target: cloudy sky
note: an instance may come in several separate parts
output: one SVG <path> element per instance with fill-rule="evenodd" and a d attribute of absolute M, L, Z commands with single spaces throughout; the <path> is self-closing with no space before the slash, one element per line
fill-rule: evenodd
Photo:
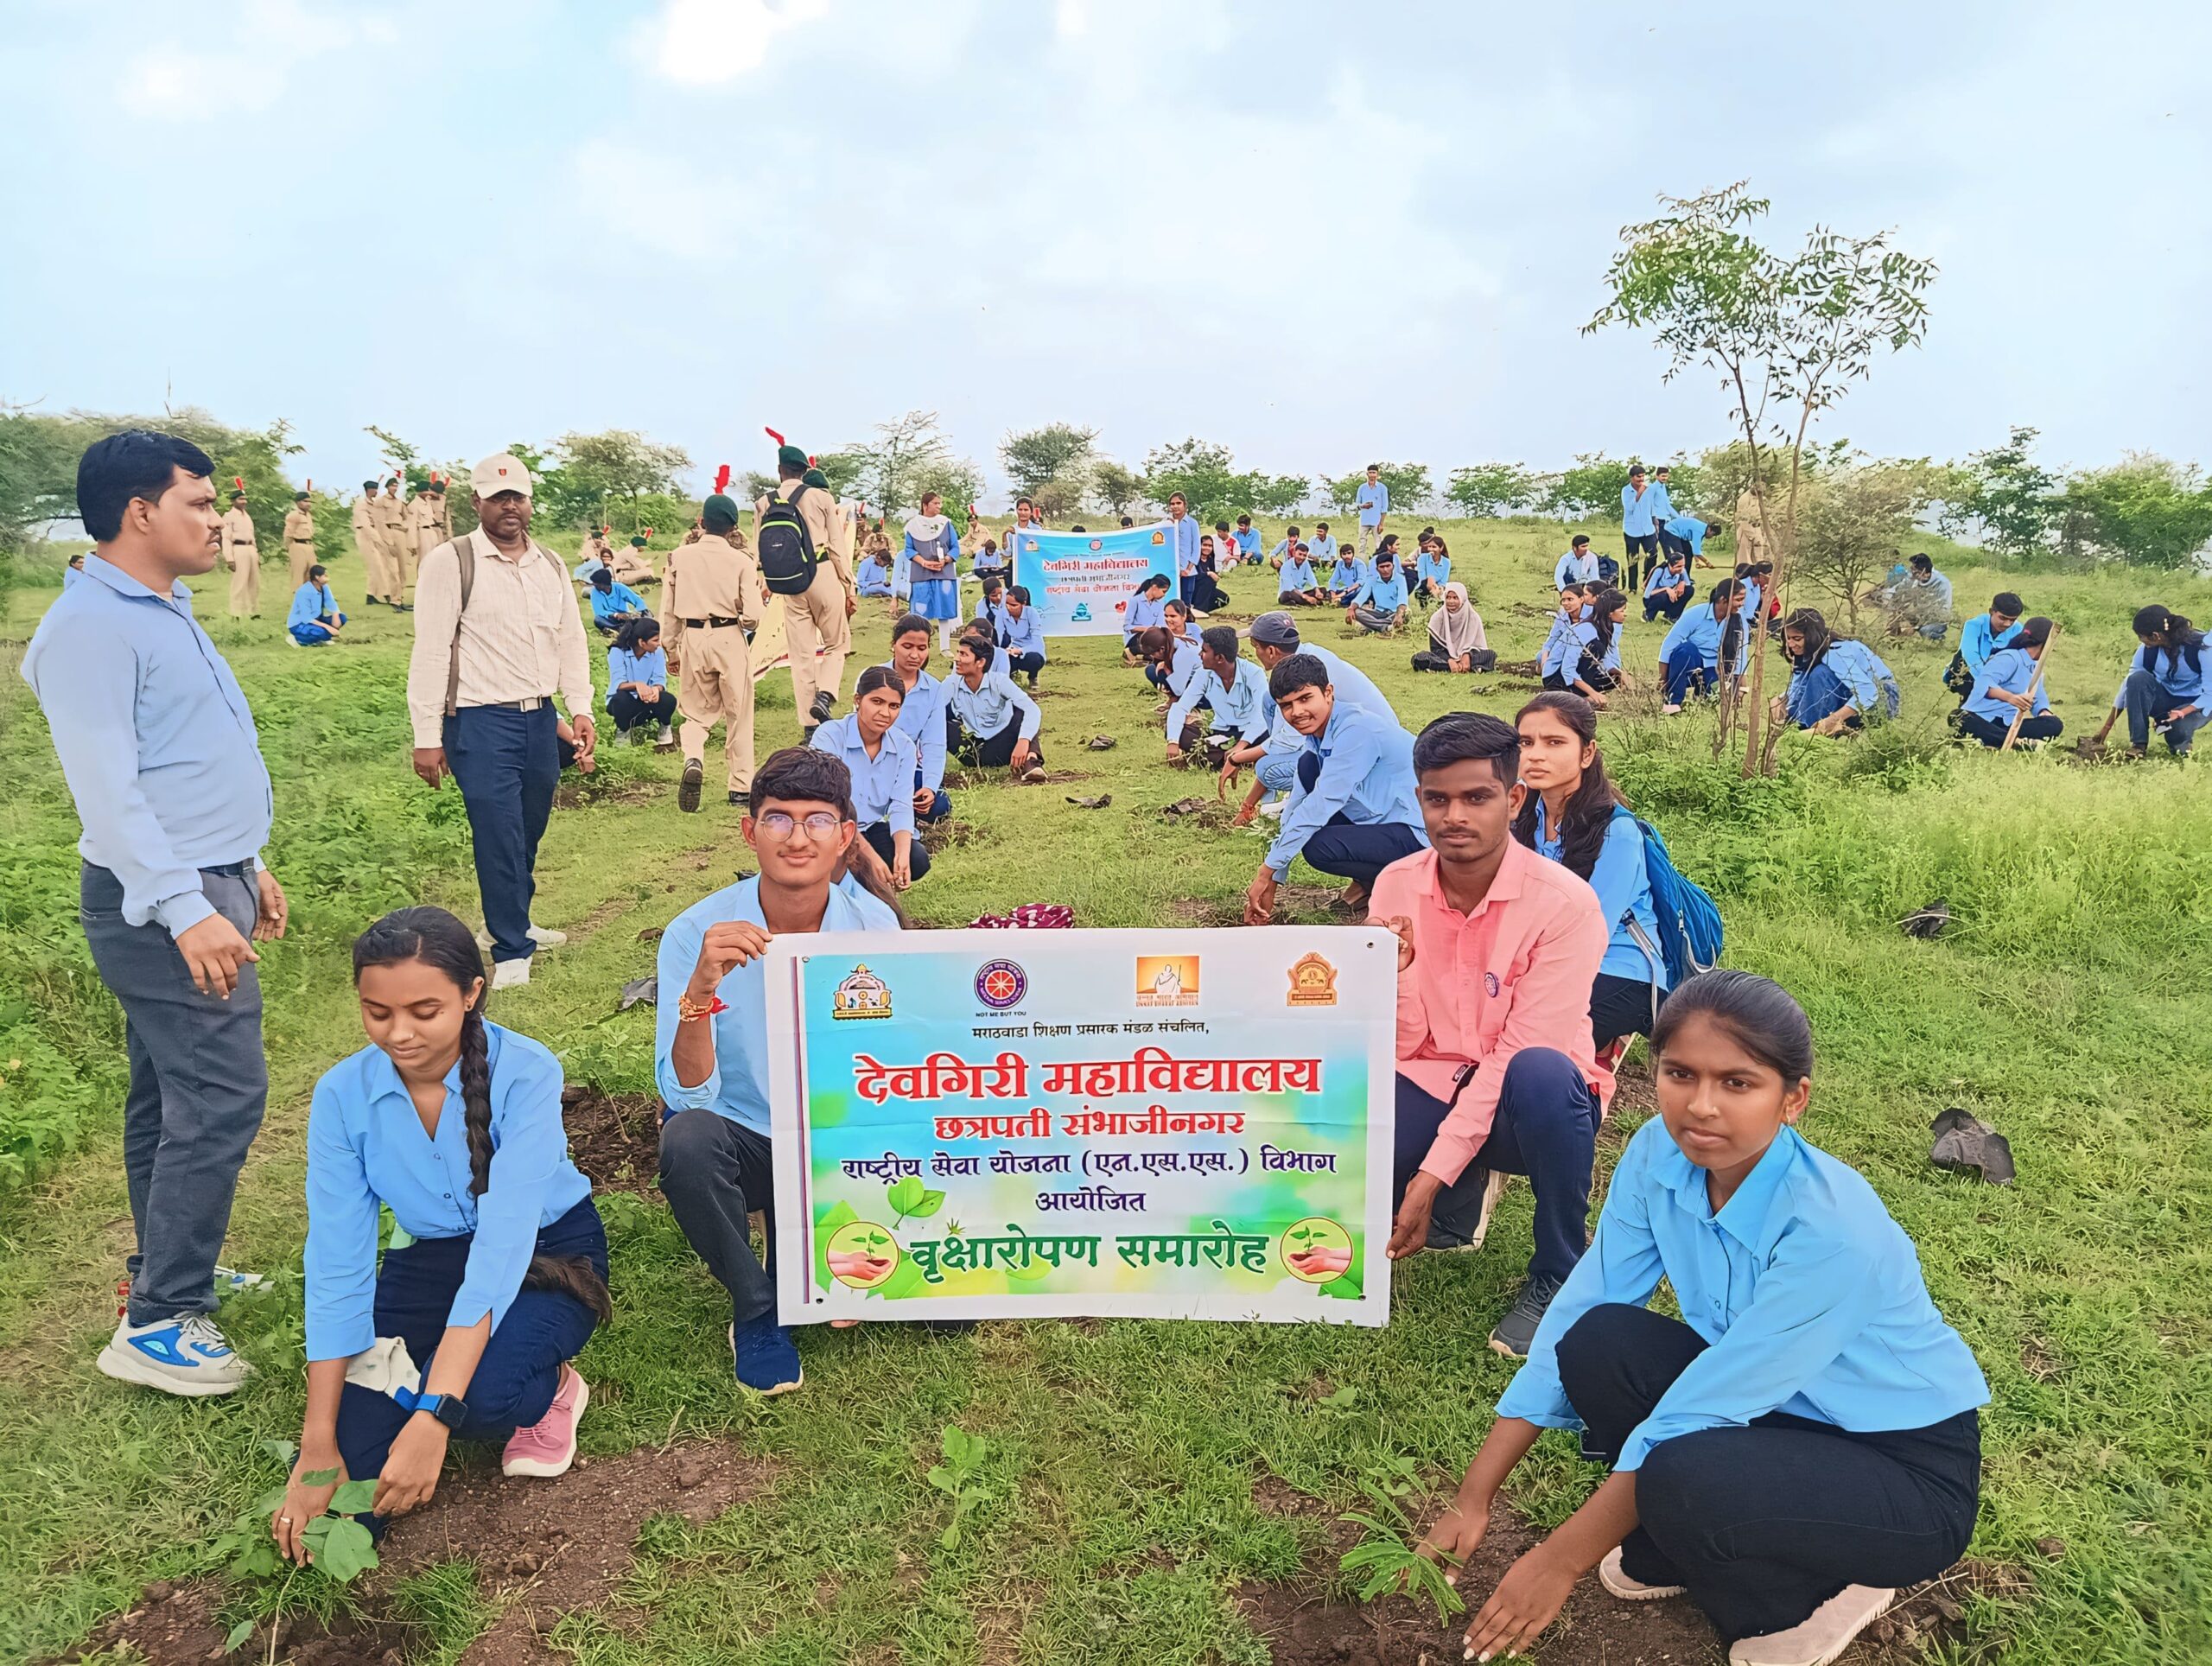
<path fill-rule="evenodd" d="M 1248 467 L 1338 473 L 1368 456 L 1556 465 L 1579 451 L 1665 453 L 1720 438 L 1726 410 L 1702 378 L 1662 387 L 1660 356 L 1632 335 L 1580 336 L 1620 226 L 1676 195 L 1744 178 L 1773 200 L 1772 237 L 1885 229 L 1942 267 L 1926 348 L 1882 364 L 1829 429 L 1881 454 L 1956 455 L 2035 424 L 2051 461 L 2096 464 L 2135 448 L 2209 455 L 2212 6 L 2157 3 L 1553 4 L 1318 0 L 17 0 L 9 8 L 11 164 L 0 173 L 0 400 L 121 410 L 192 402 L 242 425 L 291 419 L 318 479 L 357 480 L 377 458 L 370 422 L 448 456 L 607 425 L 639 428 L 712 464 L 762 465 L 765 423 L 823 449 L 911 407 L 938 410 L 962 452 L 987 461 L 1006 429 L 1063 418 L 1091 423 L 1124 459 L 1188 434 L 1227 442 Z"/>

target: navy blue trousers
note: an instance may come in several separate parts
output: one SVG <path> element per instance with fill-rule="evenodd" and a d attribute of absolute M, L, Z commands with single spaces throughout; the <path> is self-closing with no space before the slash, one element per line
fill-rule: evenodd
<path fill-rule="evenodd" d="M 466 708 L 443 721 L 443 748 L 470 822 L 476 875 L 494 962 L 529 958 L 535 947 L 528 934 L 534 890 L 534 858 L 548 821 L 561 769 L 556 715 L 550 703 L 527 713 L 496 707 Z"/>
<path fill-rule="evenodd" d="M 1317 871 L 1351 880 L 1370 891 L 1382 870 L 1390 864 L 1424 848 L 1411 826 L 1399 823 L 1355 823 L 1341 811 L 1308 837 L 1300 854 Z M 1297 756 L 1297 778 L 1309 792 L 1319 778 L 1320 759 L 1317 754 L 1305 751 Z"/>
<path fill-rule="evenodd" d="M 1548 1048 L 1522 1048 L 1508 1059 L 1497 1106 L 1486 1141 L 1459 1181 L 1439 1193 L 1433 1218 L 1435 1224 L 1462 1237 L 1471 1237 L 1478 1219 L 1483 1169 L 1522 1174 L 1531 1180 L 1535 1207 L 1533 1250 L 1528 1274 L 1564 1279 L 1586 1249 L 1588 1210 L 1599 1107 L 1580 1071 L 1565 1053 Z M 1397 1079 L 1393 1211 L 1430 1149 L 1449 1107 L 1402 1075 Z"/>
<path fill-rule="evenodd" d="M 1685 703 L 1692 692 L 1711 693 L 1718 679 L 1697 647 L 1686 644 L 1662 662 L 1665 703 L 1678 705 Z"/>

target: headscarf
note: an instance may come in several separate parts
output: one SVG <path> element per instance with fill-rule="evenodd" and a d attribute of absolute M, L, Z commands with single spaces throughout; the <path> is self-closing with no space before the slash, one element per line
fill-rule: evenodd
<path fill-rule="evenodd" d="M 916 551 L 932 560 L 943 558 L 950 550 L 950 541 L 946 536 L 952 524 L 942 512 L 933 515 L 917 514 L 906 521 L 903 531 Z M 953 575 L 949 569 L 935 577 L 949 579 Z"/>
<path fill-rule="evenodd" d="M 1465 586 L 1456 581 L 1446 584 L 1446 603 L 1432 614 L 1428 621 L 1428 632 L 1438 650 L 1452 659 L 1487 649 L 1486 633 L 1480 617 L 1472 607 Z M 1449 599 L 1456 595 L 1462 605 L 1455 613 L 1449 606 Z"/>

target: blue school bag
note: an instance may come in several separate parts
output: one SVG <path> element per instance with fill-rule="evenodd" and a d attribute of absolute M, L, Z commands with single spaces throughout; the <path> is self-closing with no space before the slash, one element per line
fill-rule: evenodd
<path fill-rule="evenodd" d="M 1641 926 L 1630 915 L 1624 923 L 1648 957 L 1664 966 L 1670 991 L 1689 977 L 1716 967 L 1723 952 L 1725 932 L 1720 914 L 1707 893 L 1679 873 L 1660 834 L 1651 824 L 1619 806 L 1614 814 L 1631 817 L 1643 836 L 1647 876 L 1658 928 L 1657 944 L 1646 941 Z"/>

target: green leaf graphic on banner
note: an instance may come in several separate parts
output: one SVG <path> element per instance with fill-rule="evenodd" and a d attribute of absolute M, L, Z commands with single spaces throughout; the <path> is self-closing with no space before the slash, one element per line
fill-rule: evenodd
<path fill-rule="evenodd" d="M 902 1217 L 916 1213 L 926 1194 L 926 1189 L 918 1176 L 906 1176 L 887 1186 L 887 1205 Z"/>
<path fill-rule="evenodd" d="M 840 1201 L 817 1221 L 814 1273 L 817 1288 L 825 1293 L 833 1288 L 834 1282 L 828 1268 L 827 1250 L 830 1240 L 839 1229 L 859 1218 L 849 1203 Z"/>
<path fill-rule="evenodd" d="M 894 1300 L 914 1295 L 926 1287 L 926 1277 L 920 1265 L 910 1256 L 903 1256 L 898 1267 L 883 1283 L 870 1293 L 887 1300 Z"/>

